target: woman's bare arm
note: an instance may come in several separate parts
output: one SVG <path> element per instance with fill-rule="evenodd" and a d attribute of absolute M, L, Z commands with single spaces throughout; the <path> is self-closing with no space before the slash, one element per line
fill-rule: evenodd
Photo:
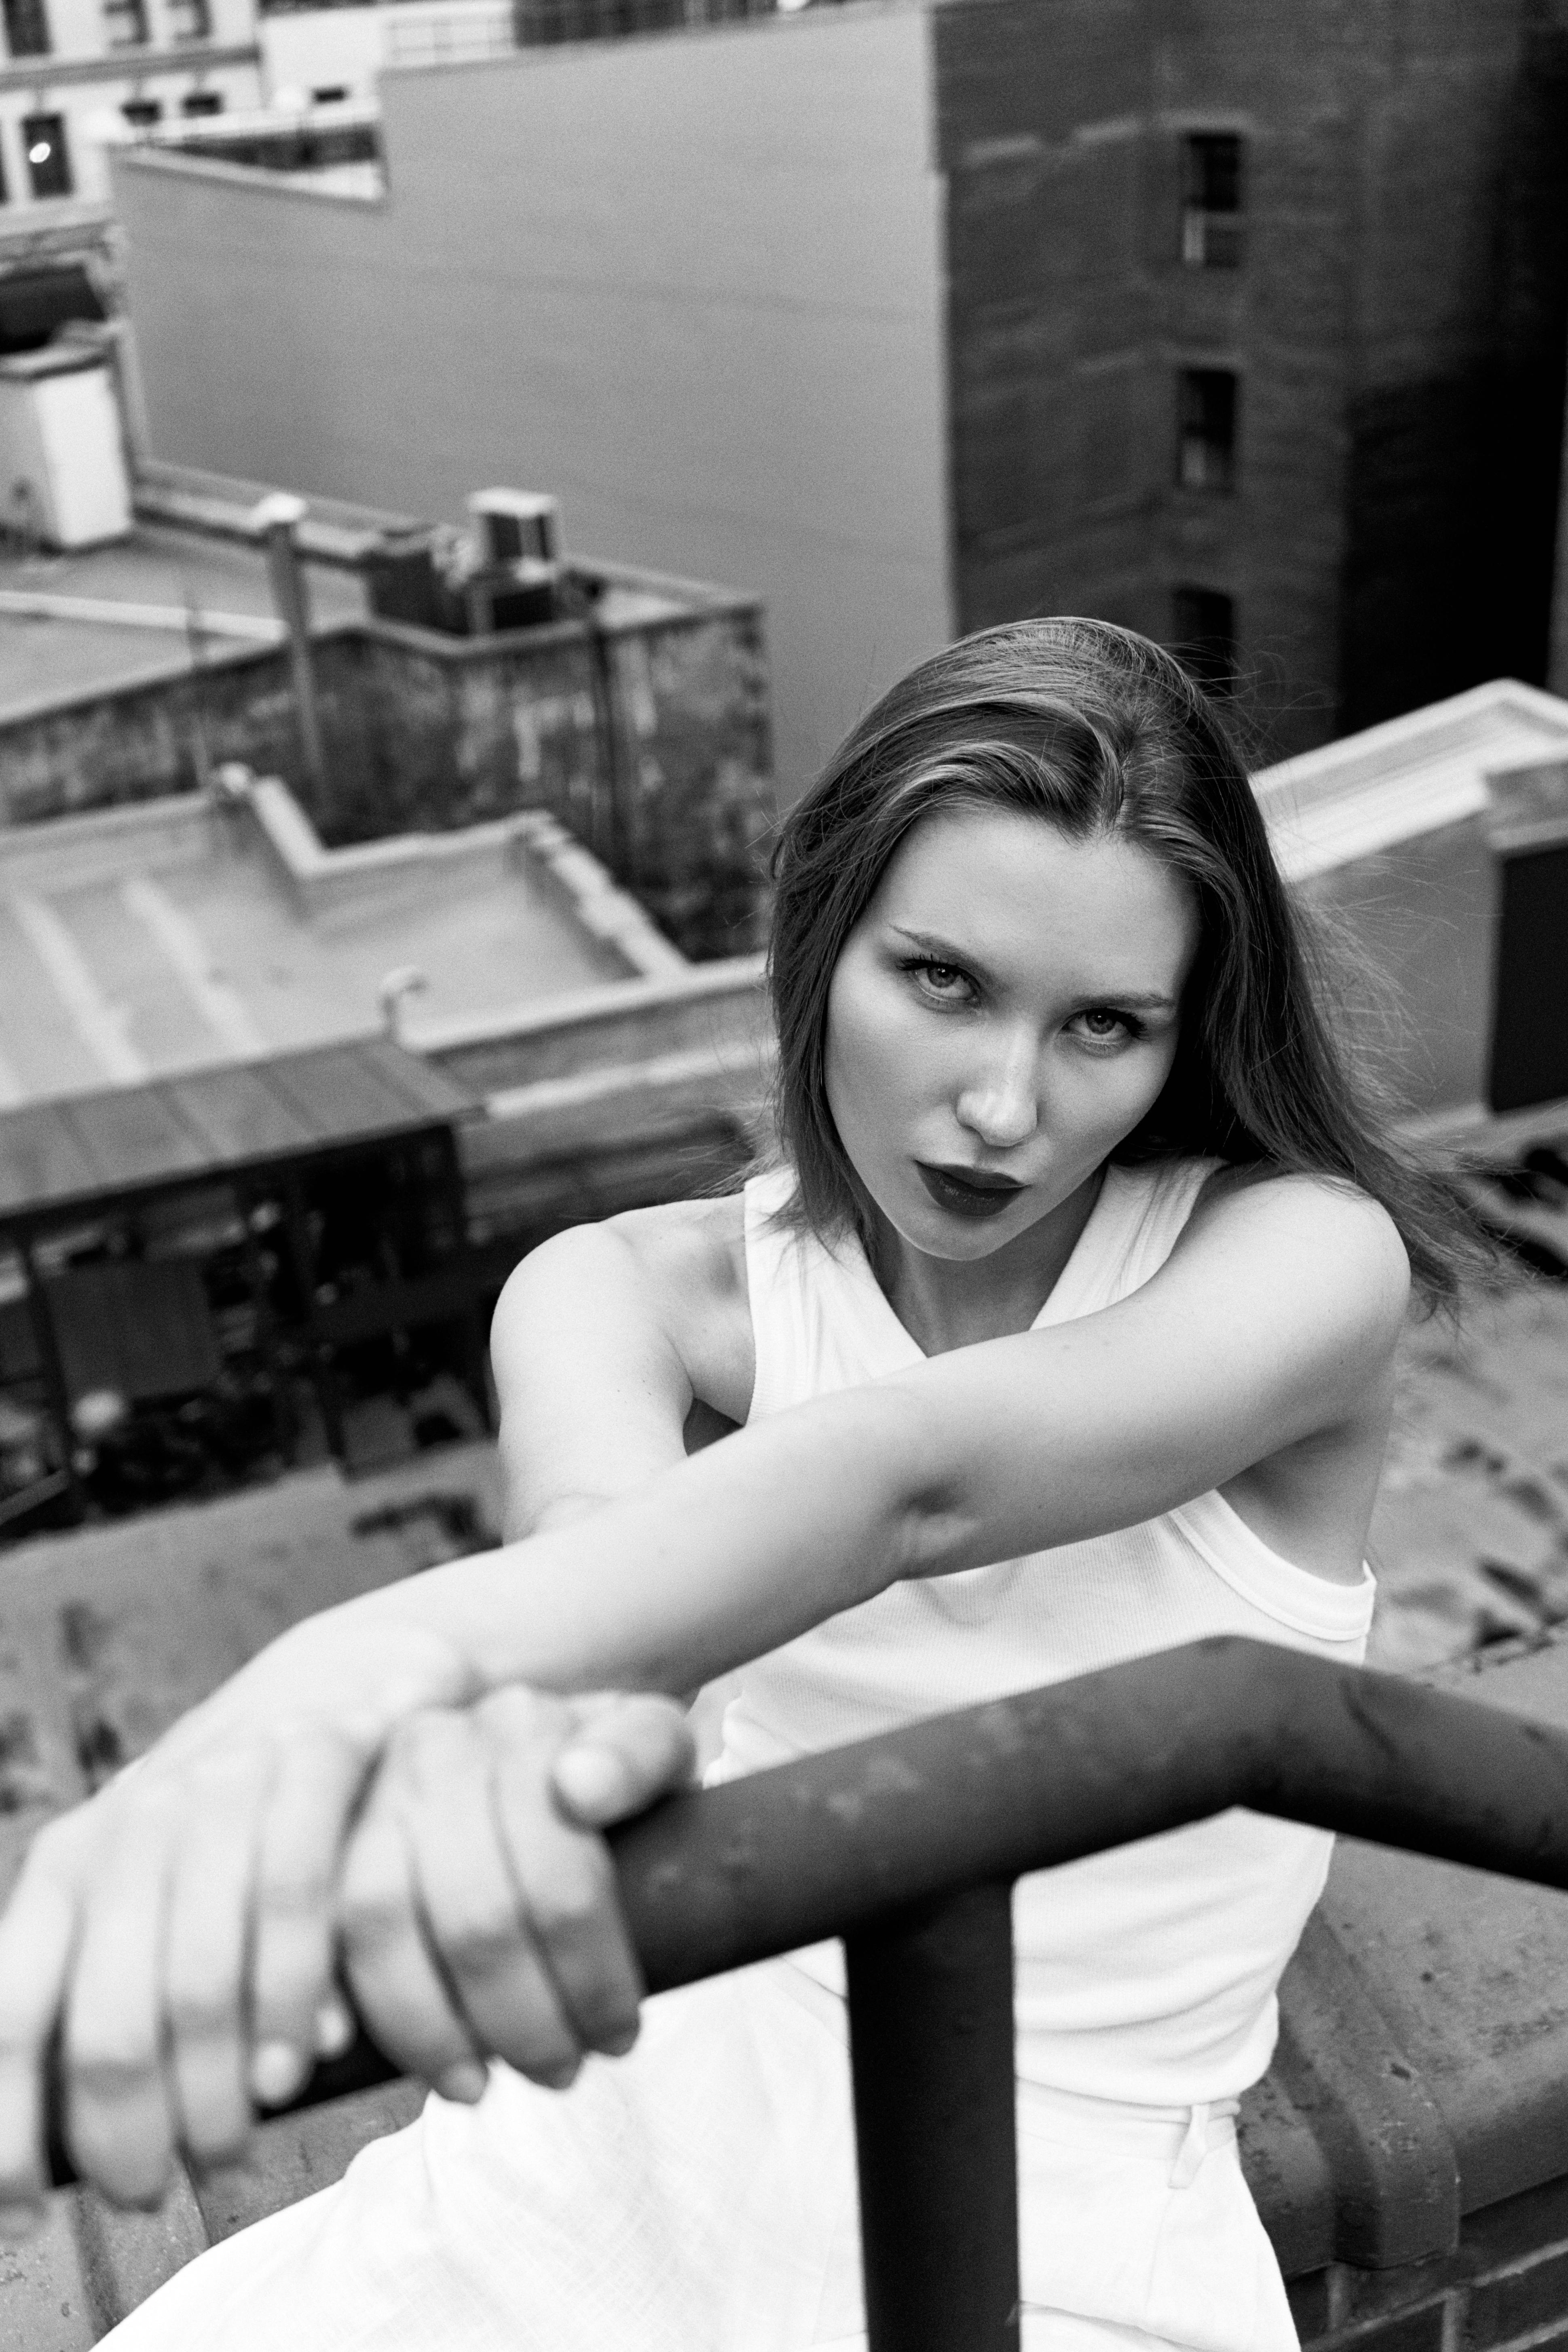
<path fill-rule="evenodd" d="M 906 1577 L 934 1575 L 1083 1538 L 1146 1519 L 1321 1436 L 1376 1422 L 1407 1294 L 1404 1253 L 1383 1211 L 1315 1180 L 1288 1179 L 1229 1194 L 1203 1213 L 1158 1276 L 1120 1305 L 1073 1322 L 955 1351 L 863 1389 L 825 1398 L 747 1428 L 724 1445 L 660 1474 L 635 1496 L 518 1549 L 445 1566 L 311 1622 L 310 1640 L 388 1620 L 437 1633 L 466 1660 L 472 1696 L 516 1681 L 565 1692 L 605 1685 L 675 1692 L 729 1669 Z M 1362 1452 L 1375 1461 L 1378 1431 Z"/>
<path fill-rule="evenodd" d="M 634 1492 L 695 1450 L 694 1426 L 743 1420 L 750 1391 L 750 1330 L 742 1258 L 739 1197 L 639 1212 L 564 1233 L 535 1250 L 516 1268 L 500 1296 L 491 1329 L 491 1358 L 501 1410 L 500 1449 L 506 1496 L 504 1532 L 509 1541 L 570 1523 L 604 1504 Z"/>
<path fill-rule="evenodd" d="M 1300 1455 L 1321 1498 L 1374 1460 L 1406 1284 L 1402 1251 L 1382 1213 L 1321 1184 L 1265 1183 L 1205 1206 L 1163 1273 L 1122 1305 L 1077 1322 L 953 1352 L 887 1381 L 771 1418 L 575 1522 L 487 1557 L 438 1569 L 294 1628 L 153 1751 L 144 1770 L 42 1833 L 0 1927 L 0 2195 L 26 2202 L 41 2191 L 40 2096 L 47 2050 L 61 2042 L 77 2159 L 112 2196 L 155 2197 L 176 2143 L 219 2154 L 244 2136 L 247 2067 L 303 2071 L 338 1930 L 340 1852 L 369 1775 L 378 1776 L 346 1861 L 350 1980 L 392 2049 L 469 2095 L 487 2047 L 554 2079 L 625 2019 L 635 1987 L 604 1915 L 607 1878 L 589 1840 L 559 1837 L 559 1818 L 607 1821 L 680 1772 L 687 1749 L 668 1706 L 640 1717 L 642 1747 L 551 1692 L 684 1689 L 908 1576 L 936 1574 L 1102 1532 Z M 521 1883 L 565 2006 L 523 1998 L 512 1957 L 528 1941 L 506 1891 Z M 523 1803 L 531 1822 L 457 1872 L 450 1795 L 460 1785 L 469 1831 Z M 575 1761 L 610 1790 L 568 1793 L 560 1775 Z M 457 2011 L 431 1972 L 429 1937 L 463 1995 Z"/>

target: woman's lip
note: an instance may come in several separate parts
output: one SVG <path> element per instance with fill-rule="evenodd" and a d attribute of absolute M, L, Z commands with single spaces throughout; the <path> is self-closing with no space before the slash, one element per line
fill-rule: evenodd
<path fill-rule="evenodd" d="M 984 1218 L 997 1214 L 1027 1188 L 1015 1181 L 917 1161 L 916 1166 L 923 1185 L 938 1206 L 963 1217 Z"/>

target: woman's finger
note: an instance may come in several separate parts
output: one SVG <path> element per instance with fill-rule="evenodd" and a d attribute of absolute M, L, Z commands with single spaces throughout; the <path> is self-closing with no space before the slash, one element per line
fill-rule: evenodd
<path fill-rule="evenodd" d="M 178 2128 L 163 2068 L 163 1961 L 169 1884 L 188 1793 L 178 1777 L 149 1774 L 114 1792 L 111 1828 L 97 1854 L 97 1880 L 84 1902 L 80 1934 L 66 2002 L 61 2059 L 68 2144 L 81 2173 L 117 2202 L 151 2207 L 164 2191 L 174 2156 Z"/>
<path fill-rule="evenodd" d="M 256 1883 L 251 1972 L 251 2093 L 262 2105 L 279 2105 L 293 2095 L 310 2071 L 316 2042 L 318 2016 L 332 1998 L 334 1911 L 339 1865 L 348 1822 L 371 1761 L 365 1746 L 318 1719 L 278 1726 L 275 1735 L 276 1767 L 266 1811 Z"/>
<path fill-rule="evenodd" d="M 344 1854 L 338 1916 L 342 1967 L 357 2009 L 370 2032 L 388 2055 L 451 2097 L 472 2100 L 483 2092 L 483 2060 L 433 1958 L 421 1912 L 397 1763 L 391 1756 L 384 1764 Z"/>
<path fill-rule="evenodd" d="M 250 1913 L 266 1805 L 275 1764 L 268 1748 L 254 1743 L 192 1775 L 195 1802 L 173 1864 L 163 1971 L 169 2065 L 184 2149 L 197 2165 L 231 2161 L 242 2152 L 253 2119 L 247 2074 L 250 2036 L 247 1978 L 251 1936 Z"/>
<path fill-rule="evenodd" d="M 657 1798 L 689 1781 L 695 1766 L 695 1744 L 685 1712 L 673 1699 L 651 1694 L 609 1695 L 575 1705 L 576 1724 L 556 1757 L 552 1775 L 554 1791 L 570 1817 L 586 1826 L 605 1827 L 643 1810 Z"/>
<path fill-rule="evenodd" d="M 613 1865 L 602 1838 L 565 1816 L 553 1792 L 554 1769 L 565 1721 L 561 1708 L 516 1689 L 495 1694 L 476 1710 L 494 1745 L 496 1818 L 531 1935 L 572 2031 L 584 2047 L 618 2055 L 635 2041 L 643 1982 L 620 1909 Z M 608 1750 L 621 1765 L 620 1749 Z"/>
<path fill-rule="evenodd" d="M 477 2043 L 539 2082 L 561 2088 L 575 2075 L 583 2047 L 534 1942 L 502 1840 L 493 1787 L 493 1734 L 478 1713 L 441 1713 L 412 1721 L 400 1738 L 404 1812 L 424 1929 Z"/>
<path fill-rule="evenodd" d="M 0 1922 L 0 2234 L 15 2239 L 41 2216 L 48 2181 L 45 2144 L 48 2057 L 64 2006 L 79 1920 L 79 1878 L 98 1823 L 84 1806 L 46 1826 L 34 1839 Z"/>

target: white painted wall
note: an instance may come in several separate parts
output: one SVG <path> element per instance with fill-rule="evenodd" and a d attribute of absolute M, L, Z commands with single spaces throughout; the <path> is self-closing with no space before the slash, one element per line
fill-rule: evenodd
<path fill-rule="evenodd" d="M 299 90 L 308 95 L 320 87 L 343 86 L 353 100 L 374 100 L 384 53 L 386 8 L 374 5 L 342 5 L 330 8 L 292 10 L 262 17 L 258 24 L 263 86 L 268 100 L 279 91 Z"/>
<path fill-rule="evenodd" d="M 760 592 L 769 607 L 779 772 L 786 793 L 802 783 L 876 690 L 951 634 L 946 530 L 942 184 L 931 158 L 929 22 L 921 5 L 861 4 L 663 37 L 528 52 L 482 66 L 386 72 L 382 80 L 391 194 L 385 205 L 353 205 L 154 159 L 124 158 L 115 172 L 154 448 L 158 456 L 419 512 L 458 515 L 468 490 L 496 481 L 560 495 L 569 546 Z"/>

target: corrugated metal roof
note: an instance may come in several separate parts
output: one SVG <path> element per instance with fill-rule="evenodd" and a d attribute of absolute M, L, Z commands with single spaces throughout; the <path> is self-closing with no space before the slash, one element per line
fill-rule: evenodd
<path fill-rule="evenodd" d="M 37 1103 L 0 1114 L 0 1220 L 7 1222 L 355 1144 L 384 1139 L 468 1116 L 477 1106 L 440 1071 L 385 1038 L 372 1038 L 209 1069 L 163 1080 Z"/>

